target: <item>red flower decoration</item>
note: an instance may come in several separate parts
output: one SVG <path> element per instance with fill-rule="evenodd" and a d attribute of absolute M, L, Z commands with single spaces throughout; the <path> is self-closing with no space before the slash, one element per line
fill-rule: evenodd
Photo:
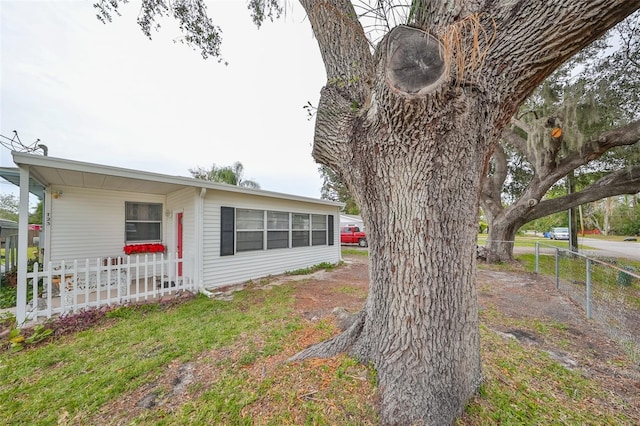
<path fill-rule="evenodd" d="M 123 251 L 124 249 L 125 254 L 129 255 L 133 254 L 154 253 L 163 253 L 165 250 L 165 245 L 158 243 L 148 243 L 146 244 L 141 244 L 125 245 Z"/>

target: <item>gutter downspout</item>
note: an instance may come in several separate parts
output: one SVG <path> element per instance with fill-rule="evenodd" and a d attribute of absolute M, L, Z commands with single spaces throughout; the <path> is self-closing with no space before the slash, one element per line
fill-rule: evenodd
<path fill-rule="evenodd" d="M 202 234 L 203 233 L 205 216 L 204 211 L 204 202 L 207 190 L 203 187 L 200 191 L 199 196 L 197 199 L 197 207 L 196 211 L 198 216 L 196 219 L 196 226 L 197 228 L 195 233 L 197 253 L 196 255 L 197 263 L 197 274 L 196 278 L 198 285 L 198 291 L 206 296 L 210 298 L 214 295 L 204 288 L 203 272 L 204 252 L 204 240 Z"/>

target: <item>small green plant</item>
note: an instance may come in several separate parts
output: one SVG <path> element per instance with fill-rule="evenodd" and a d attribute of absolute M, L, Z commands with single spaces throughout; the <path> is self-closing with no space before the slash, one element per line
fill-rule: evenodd
<path fill-rule="evenodd" d="M 312 266 L 291 271 L 286 271 L 285 274 L 290 275 L 306 275 L 311 274 L 320 270 L 330 271 L 334 269 L 338 264 L 332 264 L 328 262 L 323 262 Z"/>
<path fill-rule="evenodd" d="M 16 352 L 22 350 L 24 347 L 23 342 L 24 344 L 25 337 L 21 333 L 21 329 L 13 327 L 10 331 L 8 336 L 9 344 L 10 344 L 9 349 L 12 352 Z"/>
<path fill-rule="evenodd" d="M 34 327 L 33 332 L 30 336 L 25 339 L 25 343 L 30 344 L 35 344 L 40 342 L 44 340 L 52 334 L 52 329 L 48 328 L 41 324 Z"/>
<path fill-rule="evenodd" d="M 17 298 L 17 268 L 15 267 L 3 274 L 0 280 L 0 309 L 4 309 L 14 307 L 16 306 Z M 30 256 L 28 260 L 27 267 L 28 272 L 33 272 L 37 258 Z M 33 297 L 33 288 L 30 282 L 27 288 L 27 300 L 31 300 Z M 38 294 L 44 291 L 43 279 L 40 279 L 38 287 Z M 39 270 L 42 271 L 42 265 L 39 265 Z"/>
<path fill-rule="evenodd" d="M 0 287 L 0 309 L 4 309 L 12 307 L 16 305 L 17 296 L 16 289 L 3 283 Z"/>
<path fill-rule="evenodd" d="M 11 352 L 18 352 L 22 350 L 27 346 L 36 344 L 44 340 L 52 334 L 53 330 L 41 324 L 34 326 L 32 330 L 28 333 L 23 329 L 17 326 L 16 318 L 11 314 L 4 314 L 0 321 L 3 326 L 8 326 L 9 330 L 7 338 L 9 344 L 7 349 Z"/>
<path fill-rule="evenodd" d="M 633 276 L 623 271 L 620 271 L 617 276 L 617 282 L 619 285 L 628 287 L 632 285 Z M 631 272 L 635 272 L 635 269 L 629 266 L 623 266 L 622 269 Z"/>
<path fill-rule="evenodd" d="M 264 286 L 269 284 L 272 280 L 272 276 L 270 275 L 266 277 L 260 279 L 259 284 L 259 285 Z"/>
<path fill-rule="evenodd" d="M 339 293 L 351 295 L 351 294 L 355 294 L 359 293 L 359 289 L 355 287 L 346 285 L 342 286 L 339 286 L 337 290 Z"/>

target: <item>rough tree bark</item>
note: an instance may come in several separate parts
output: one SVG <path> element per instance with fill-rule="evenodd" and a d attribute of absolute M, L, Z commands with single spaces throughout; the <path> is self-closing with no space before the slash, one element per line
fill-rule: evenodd
<path fill-rule="evenodd" d="M 368 233 L 370 257 L 370 289 L 366 304 L 349 329 L 335 338 L 306 349 L 292 359 L 332 355 L 345 351 L 365 362 L 371 362 L 377 371 L 381 396 L 381 417 L 383 424 L 451 424 L 482 381 L 475 279 L 475 257 L 478 199 L 485 165 L 505 125 L 531 91 L 565 60 L 640 6 L 640 0 L 568 0 L 561 2 L 546 0 L 414 0 L 411 26 L 394 27 L 372 51 L 350 0 L 300 0 L 308 15 L 326 67 L 327 81 L 318 106 L 313 158 L 339 173 L 359 203 Z"/>
<path fill-rule="evenodd" d="M 561 155 L 558 144 L 549 144 L 544 149 L 529 143 L 510 128 L 503 130 L 503 139 L 524 155 L 534 171 L 533 176 L 522 196 L 511 205 L 504 206 L 501 201 L 501 191 L 506 178 L 507 160 L 500 145 L 496 146 L 493 156 L 494 172 L 484 180 L 480 200 L 489 225 L 489 232 L 485 248 L 487 262 L 506 261 L 513 259 L 513 241 L 519 228 L 530 221 L 586 203 L 621 194 L 636 194 L 640 189 L 640 166 L 632 166 L 609 174 L 581 191 L 551 200 L 542 200 L 546 193 L 553 185 L 577 168 L 598 158 L 610 149 L 619 146 L 632 145 L 640 141 L 640 121 L 636 121 L 606 132 L 584 143 L 579 150 Z M 519 127 L 526 127 L 521 122 Z"/>

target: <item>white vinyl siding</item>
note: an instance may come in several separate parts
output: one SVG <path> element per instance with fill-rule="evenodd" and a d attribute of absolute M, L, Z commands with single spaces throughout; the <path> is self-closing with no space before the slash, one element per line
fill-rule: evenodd
<path fill-rule="evenodd" d="M 269 212 L 278 212 L 307 215 L 333 215 L 336 223 L 339 219 L 338 207 L 304 202 L 243 194 L 226 193 L 222 191 L 208 191 L 204 202 L 204 215 L 205 219 L 204 230 L 203 285 L 207 288 L 213 288 L 282 273 L 315 265 L 323 262 L 336 263 L 341 259 L 338 233 L 334 229 L 334 245 L 307 246 L 303 247 L 237 252 L 231 256 L 220 256 L 220 211 L 223 206 L 239 209 L 259 210 L 267 212 L 267 238 L 275 223 L 269 220 Z M 278 226 L 285 226 L 280 221 Z"/>
<path fill-rule="evenodd" d="M 336 224 L 339 216 L 338 206 L 273 197 L 229 192 L 209 189 L 205 194 L 198 188 L 187 187 L 167 195 L 100 190 L 65 186 L 48 190 L 61 190 L 64 195 L 50 201 L 48 223 L 51 246 L 46 248 L 47 260 L 55 261 L 123 256 L 125 241 L 125 201 L 163 204 L 162 242 L 170 253 L 176 253 L 176 218 L 178 213 L 183 213 L 183 254 L 185 271 L 195 271 L 198 281 L 207 288 L 212 288 L 304 268 L 324 262 L 337 263 L 341 259 L 338 231 L 334 229 L 334 245 L 291 247 L 290 234 L 285 244 L 282 232 L 291 233 L 294 214 L 306 215 L 309 219 L 309 228 L 307 232 L 312 233 L 312 215 L 333 215 Z M 230 256 L 220 256 L 220 213 L 222 205 L 239 209 L 258 210 L 264 212 L 264 249 L 255 251 L 237 252 Z M 270 240 L 276 245 L 286 246 L 275 249 L 268 245 Z"/>
<path fill-rule="evenodd" d="M 49 253 L 47 259 L 52 261 L 123 256 L 125 241 L 125 202 L 134 200 L 138 202 L 157 203 L 165 203 L 165 196 L 157 195 L 112 191 L 100 191 L 89 189 L 73 187 L 62 187 L 55 190 L 64 192 L 58 199 L 51 199 L 51 213 L 48 219 L 50 230 L 50 238 Z"/>

